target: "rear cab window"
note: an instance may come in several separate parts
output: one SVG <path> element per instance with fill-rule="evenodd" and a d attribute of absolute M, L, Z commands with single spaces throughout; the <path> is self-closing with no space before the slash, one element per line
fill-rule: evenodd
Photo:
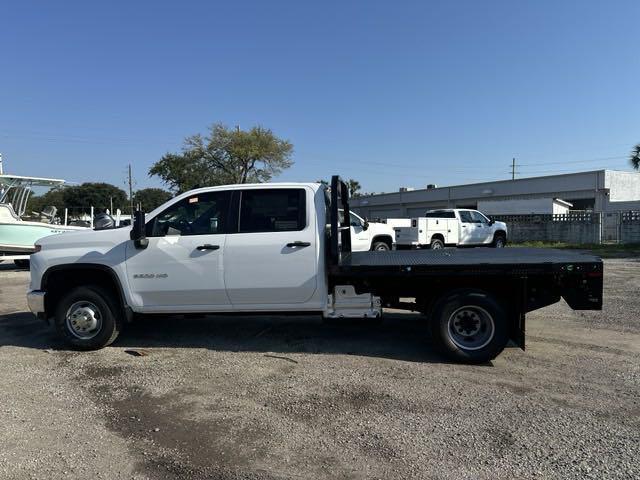
<path fill-rule="evenodd" d="M 436 218 L 455 219 L 455 214 L 453 211 L 449 210 L 438 210 L 434 211 L 426 212 L 425 217 L 428 218 Z"/>
<path fill-rule="evenodd" d="M 306 192 L 304 188 L 285 188 L 275 189 L 250 189 L 241 191 L 238 227 L 238 233 L 278 232 L 303 230 L 306 226 Z"/>

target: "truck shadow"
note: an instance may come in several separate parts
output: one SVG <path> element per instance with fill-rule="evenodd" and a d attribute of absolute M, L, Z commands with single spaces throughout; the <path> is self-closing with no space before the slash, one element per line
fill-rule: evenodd
<path fill-rule="evenodd" d="M 383 321 L 374 323 L 370 320 L 347 320 L 326 324 L 320 317 L 306 316 L 215 316 L 192 318 L 169 316 L 156 316 L 139 319 L 127 326 L 112 347 L 129 349 L 160 348 L 204 348 L 218 351 L 241 352 L 262 352 L 266 354 L 288 354 L 297 353 L 320 354 L 337 354 L 384 358 L 417 362 L 442 363 L 446 361 L 435 350 L 428 335 L 426 320 L 417 314 L 403 313 L 386 314 Z M 18 312 L 0 316 L 0 346 L 7 345 L 46 350 L 70 350 L 58 337 L 53 328 L 26 312 Z"/>

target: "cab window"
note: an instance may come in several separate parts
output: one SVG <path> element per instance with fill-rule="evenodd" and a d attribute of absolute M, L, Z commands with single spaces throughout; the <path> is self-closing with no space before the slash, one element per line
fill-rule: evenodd
<path fill-rule="evenodd" d="M 463 211 L 465 210 L 459 212 L 461 222 L 466 223 L 474 223 L 474 219 L 473 219 L 470 211 Z"/>
<path fill-rule="evenodd" d="M 475 211 L 470 212 L 474 222 L 477 223 L 488 223 L 488 221 L 484 215 L 479 212 Z"/>
<path fill-rule="evenodd" d="M 241 195 L 240 204 L 239 233 L 246 233 L 290 231 L 302 231 L 306 226 L 305 189 L 254 189 L 243 191 Z"/>
<path fill-rule="evenodd" d="M 363 223 L 362 222 L 356 215 L 351 212 L 350 213 L 350 225 L 354 227 L 362 227 Z"/>
<path fill-rule="evenodd" d="M 228 192 L 209 192 L 189 196 L 172 205 L 146 224 L 146 234 L 150 237 L 179 236 L 196 235 L 220 234 L 225 232 L 230 196 Z"/>

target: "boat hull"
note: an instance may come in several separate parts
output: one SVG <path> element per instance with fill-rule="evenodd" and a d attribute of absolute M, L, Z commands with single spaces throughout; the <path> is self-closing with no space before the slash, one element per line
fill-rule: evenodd
<path fill-rule="evenodd" d="M 31 253 L 35 252 L 35 244 L 38 240 L 47 236 L 73 231 L 78 231 L 87 230 L 87 228 L 58 225 L 46 224 L 35 222 L 27 222 L 21 221 L 13 223 L 0 223 L 0 253 L 4 254 Z"/>

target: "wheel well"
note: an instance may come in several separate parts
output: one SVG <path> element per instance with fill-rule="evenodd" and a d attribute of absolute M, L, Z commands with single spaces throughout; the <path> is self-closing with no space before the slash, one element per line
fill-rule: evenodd
<path fill-rule="evenodd" d="M 502 230 L 499 230 L 494 233 L 494 238 L 499 237 L 501 236 L 506 238 L 506 232 Z"/>
<path fill-rule="evenodd" d="M 437 234 L 433 234 L 430 240 L 430 243 L 435 239 L 441 240 L 444 244 L 445 242 L 444 237 L 442 234 L 436 233 Z"/>
<path fill-rule="evenodd" d="M 45 310 L 48 317 L 53 316 L 57 304 L 61 297 L 72 289 L 79 286 L 88 286 L 92 285 L 101 287 L 111 293 L 125 314 L 125 301 L 123 291 L 115 272 L 108 267 L 93 265 L 80 265 L 76 264 L 62 267 L 54 267 L 46 271 L 42 280 L 41 289 L 46 292 L 45 301 Z"/>
<path fill-rule="evenodd" d="M 386 242 L 390 249 L 391 248 L 393 243 L 392 237 L 388 235 L 376 235 L 372 240 L 372 245 L 377 242 Z"/>

